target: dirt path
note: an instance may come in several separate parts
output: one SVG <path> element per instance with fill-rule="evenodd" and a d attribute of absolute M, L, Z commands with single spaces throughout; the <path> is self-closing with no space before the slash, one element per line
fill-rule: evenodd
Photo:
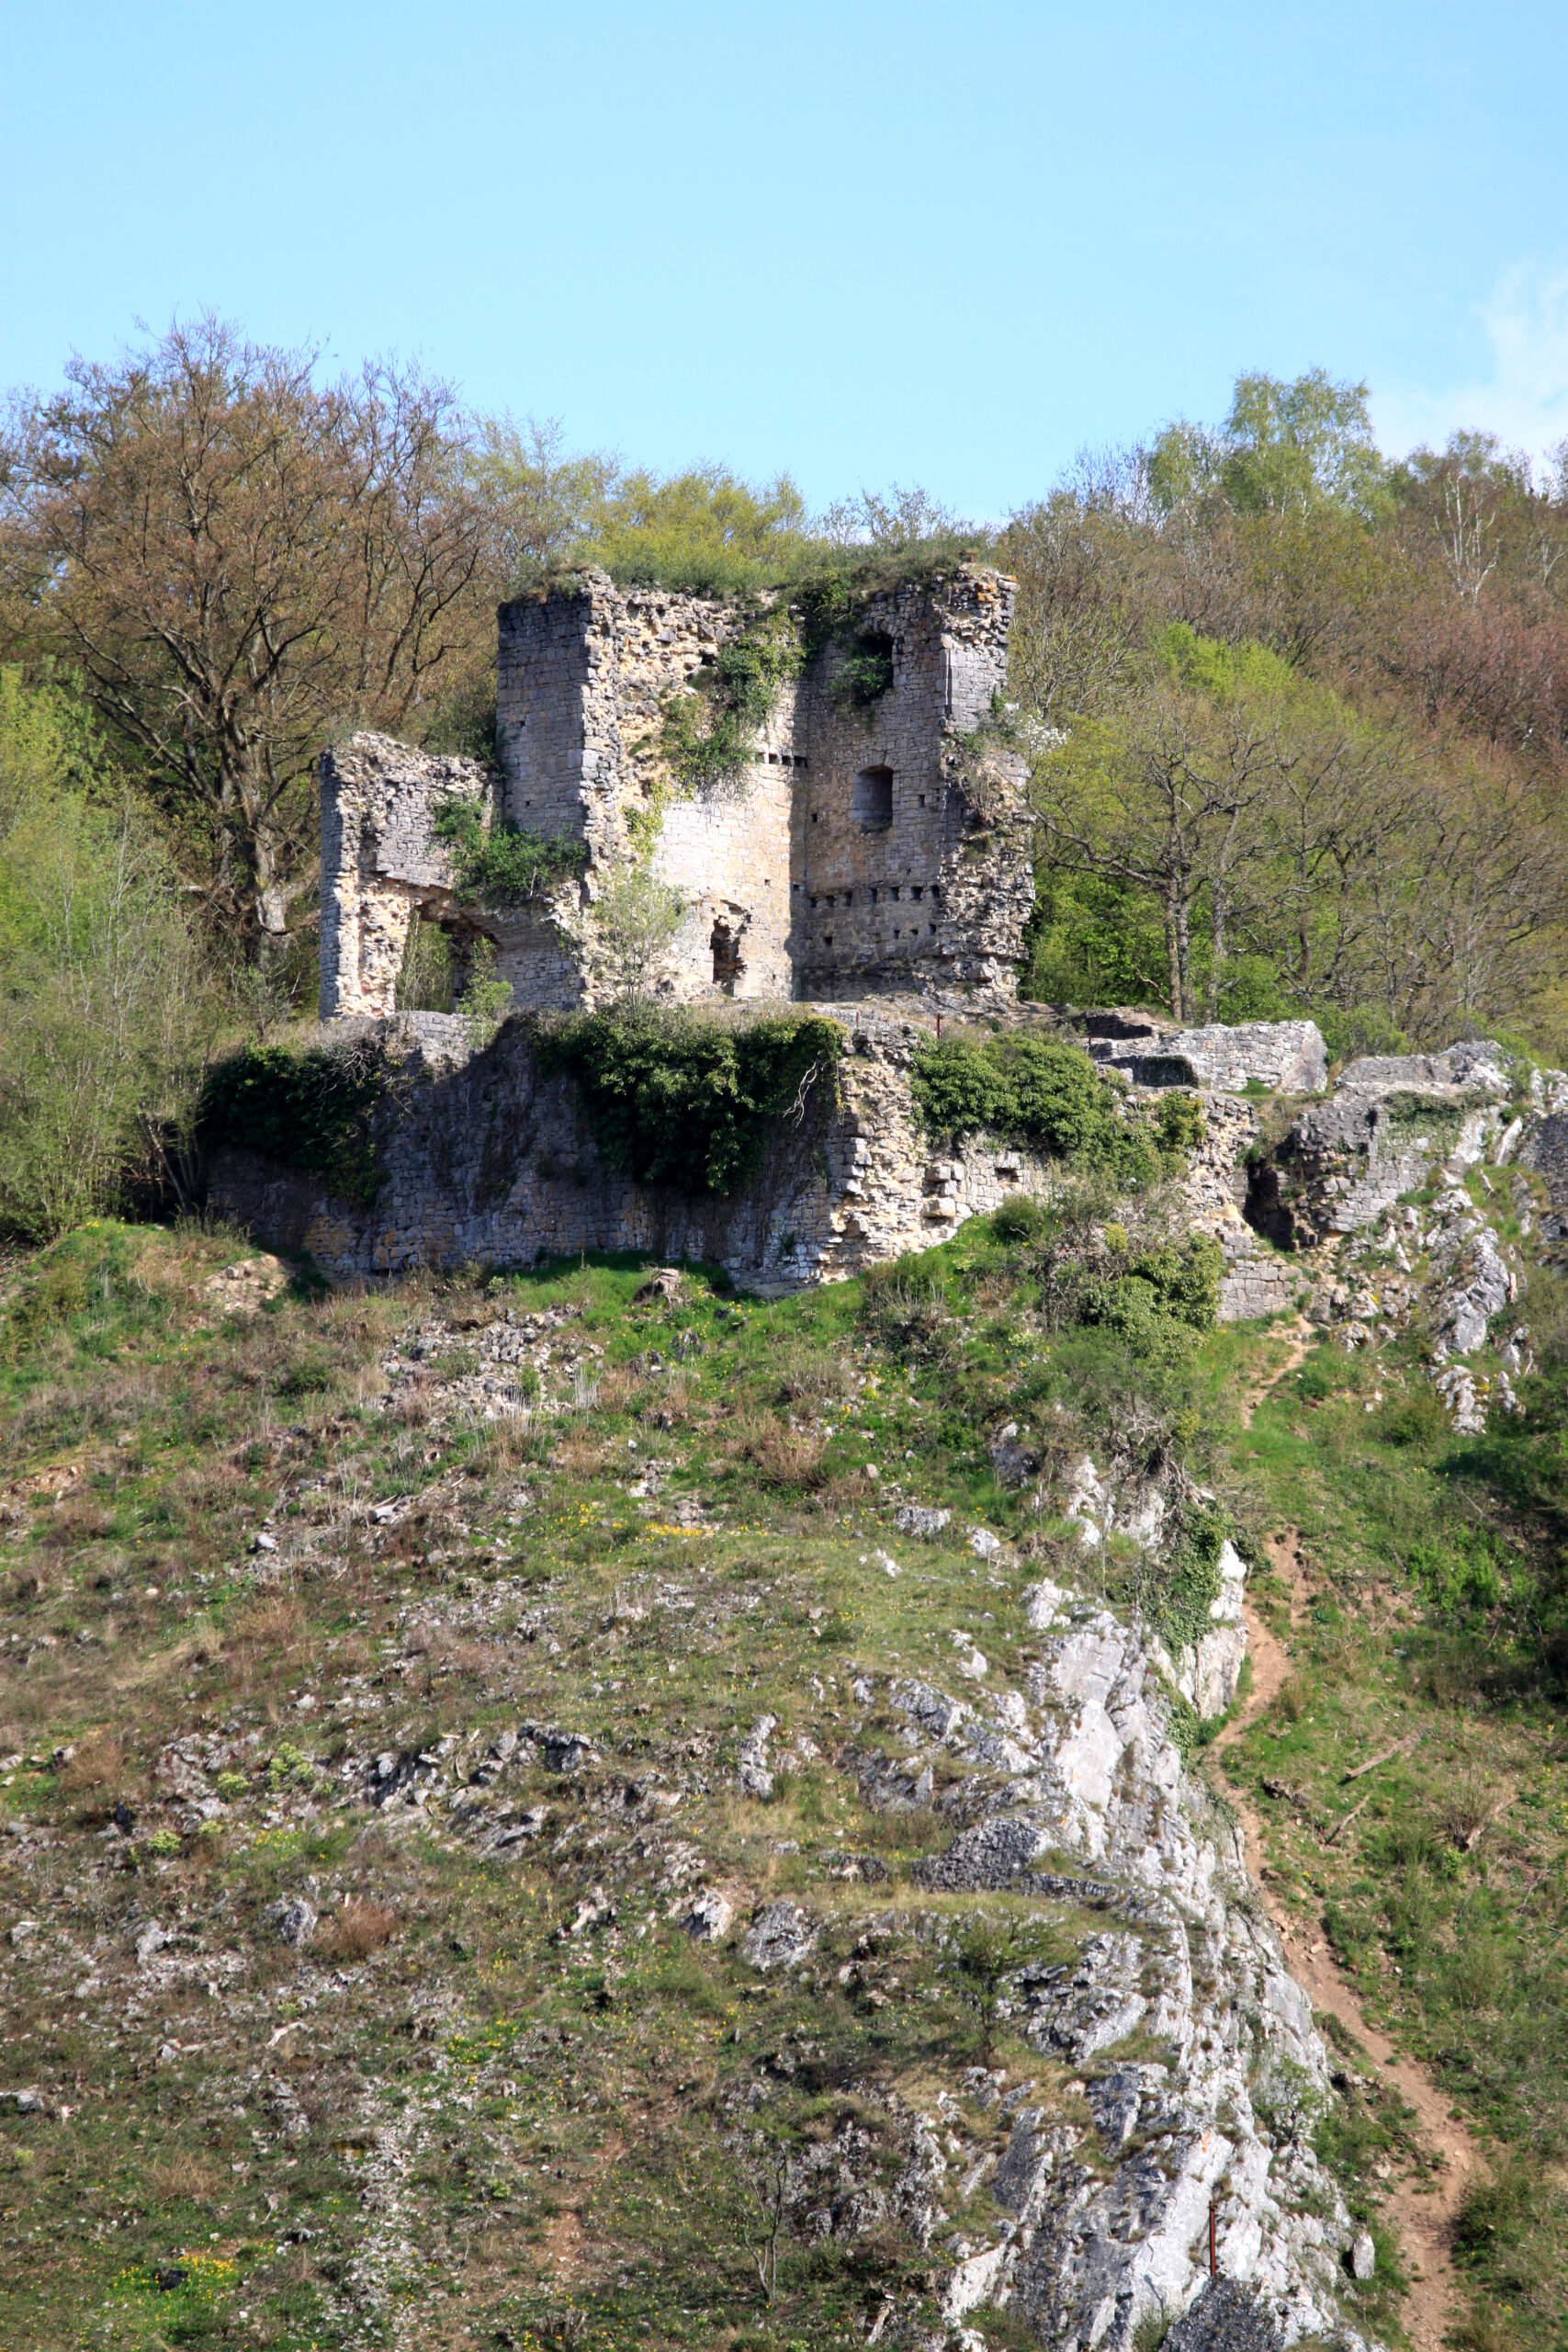
<path fill-rule="evenodd" d="M 1249 1427 L 1258 1406 L 1273 1388 L 1302 1363 L 1316 1337 L 1314 1328 L 1304 1316 L 1298 1316 L 1295 1325 L 1288 1328 L 1290 1344 L 1286 1358 L 1245 1395 L 1241 1415 L 1242 1426 Z"/>
<path fill-rule="evenodd" d="M 1412 2280 L 1403 2316 L 1416 2352 L 1439 2352 L 1464 2305 L 1449 2251 L 1452 2226 L 1472 2172 L 1483 2167 L 1479 2147 L 1465 2128 L 1450 2119 L 1449 2101 L 1421 2067 L 1406 2056 L 1369 2019 L 1358 1996 L 1334 1960 L 1323 1925 L 1303 1932 L 1269 1893 L 1261 1821 L 1244 1793 L 1233 1787 L 1232 1797 L 1243 1825 L 1249 1867 L 1281 1939 L 1292 1973 L 1319 2011 L 1330 2012 L 1350 2031 L 1417 2117 L 1420 2137 L 1441 2168 L 1428 2184 L 1400 2177 L 1391 2184 L 1383 2211 L 1398 2233 Z M 1271 1703 L 1293 1669 L 1289 1649 L 1262 1620 L 1247 1598 L 1246 1614 L 1254 1679 L 1243 1712 L 1215 1740 L 1216 1750 L 1232 1745 Z M 1306 1566 L 1293 1530 L 1268 1544 L 1271 1566 L 1290 1591 L 1292 1625 L 1298 1622 L 1310 1595 Z"/>

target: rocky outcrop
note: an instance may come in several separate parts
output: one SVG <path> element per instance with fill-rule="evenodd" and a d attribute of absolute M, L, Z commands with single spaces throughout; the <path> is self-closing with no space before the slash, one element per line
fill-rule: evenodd
<path fill-rule="evenodd" d="M 1295 1251 L 1368 1228 L 1404 1195 L 1427 1182 L 1439 1167 L 1457 1171 L 1480 1160 L 1505 1125 L 1497 1104 L 1511 1091 L 1506 1055 L 1495 1044 L 1461 1045 L 1437 1056 L 1363 1058 L 1348 1064 L 1329 1101 L 1306 1108 L 1269 1152 L 1256 1159 L 1245 1212 L 1252 1227 L 1280 1249 Z"/>
<path fill-rule="evenodd" d="M 947 2286 L 951 2319 L 984 2301 L 1018 2306 L 1041 2335 L 1070 2352 L 1125 2352 L 1144 2323 L 1181 2320 L 1192 2343 L 1285 2346 L 1307 2335 L 1359 2343 L 1340 2297 L 1354 2227 L 1337 2188 L 1313 2154 L 1312 2132 L 1329 2095 L 1328 2057 L 1246 1871 L 1237 1826 L 1186 1763 L 1172 1736 L 1168 1658 L 1148 1630 L 1048 1586 L 1033 1593 L 1030 1619 L 1046 1634 L 1026 1707 L 1015 1707 L 1007 1733 L 1017 1760 L 983 1815 L 920 1871 L 932 1889 L 1076 1903 L 1100 1921 L 1068 1963 L 1024 1966 L 1007 1981 L 1007 2010 L 1027 2040 L 1080 2075 L 1093 2132 L 1089 2136 L 1040 2106 L 1020 2106 L 991 2191 L 1002 2217 L 990 2247 L 965 2250 Z M 982 1755 L 984 1711 L 906 1687 L 902 1700 L 917 1735 Z M 1208 2280 L 1208 2223 L 1213 2205 L 1219 2289 Z"/>

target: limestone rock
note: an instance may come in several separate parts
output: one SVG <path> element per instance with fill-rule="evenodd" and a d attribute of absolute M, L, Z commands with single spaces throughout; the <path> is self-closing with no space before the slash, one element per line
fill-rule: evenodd
<path fill-rule="evenodd" d="M 733 1922 L 734 1912 L 732 1904 L 723 1893 L 716 1890 L 704 1890 L 694 1899 L 684 1920 L 686 1930 L 695 1940 L 712 1943 L 722 1942 Z"/>
<path fill-rule="evenodd" d="M 951 1523 L 952 1510 L 912 1504 L 899 1506 L 895 1515 L 895 1522 L 901 1532 L 918 1540 L 931 1540 L 940 1533 Z"/>
<path fill-rule="evenodd" d="M 317 1914 L 311 1904 L 301 1895 L 292 1894 L 282 1898 L 268 1907 L 264 1916 L 281 1941 L 290 1946 L 302 1948 L 311 1940 L 317 1923 Z"/>
<path fill-rule="evenodd" d="M 772 1904 L 758 1916 L 742 1940 L 742 1953 L 752 1965 L 764 1972 L 778 1966 L 788 1968 L 798 1967 L 815 1947 L 818 1931 L 816 1924 L 801 1906 L 785 1899 Z"/>
<path fill-rule="evenodd" d="M 1233 2279 L 1223 2278 L 1209 2282 L 1173 2326 L 1165 2341 L 1171 2352 L 1281 2352 L 1282 2340 L 1278 2326 L 1258 2301 Z"/>
<path fill-rule="evenodd" d="M 770 1713 L 759 1717 L 748 1736 L 740 1742 L 738 1751 L 738 1776 L 741 1789 L 748 1795 L 761 1800 L 772 1796 L 774 1785 L 774 1774 L 769 1764 L 768 1747 L 778 1719 Z"/>

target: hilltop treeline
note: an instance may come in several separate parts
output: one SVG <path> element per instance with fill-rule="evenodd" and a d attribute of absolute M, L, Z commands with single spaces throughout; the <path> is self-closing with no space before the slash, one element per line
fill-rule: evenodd
<path fill-rule="evenodd" d="M 216 1037 L 272 1027 L 312 999 L 318 843 L 313 762 L 322 741 L 373 724 L 436 748 L 485 753 L 494 731 L 494 605 L 593 562 L 622 577 L 729 595 L 794 582 L 813 612 L 845 610 L 858 586 L 974 555 L 1011 570 L 1020 584 L 1007 727 L 1030 757 L 1039 890 L 1021 984 L 1048 1001 L 1156 1002 L 1184 1019 L 1315 1015 L 1337 1050 L 1492 1028 L 1555 1054 L 1564 1018 L 1564 772 L 1568 765 L 1568 484 L 1474 433 L 1393 464 L 1375 448 L 1362 386 L 1243 377 L 1223 424 L 1170 424 L 1135 448 L 1090 460 L 998 527 L 970 526 L 919 491 L 860 496 L 813 518 L 787 474 L 758 486 L 714 465 L 667 477 L 565 447 L 558 428 L 468 414 L 450 389 L 416 369 L 380 365 L 329 380 L 312 353 L 269 349 L 209 318 L 107 364 L 73 360 L 57 394 L 13 399 L 0 460 L 0 1204 L 6 1217 L 51 1231 L 149 1160 L 178 1189 L 194 1080 Z"/>

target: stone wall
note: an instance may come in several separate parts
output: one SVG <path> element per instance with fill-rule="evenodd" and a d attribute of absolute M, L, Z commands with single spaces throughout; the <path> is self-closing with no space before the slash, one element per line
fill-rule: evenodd
<path fill-rule="evenodd" d="M 364 732 L 323 753 L 320 767 L 321 826 L 321 1012 L 322 1018 L 378 1016 L 391 1011 L 413 911 L 421 908 L 431 919 L 462 929 L 468 921 L 454 896 L 450 855 L 431 831 L 434 809 L 449 796 L 471 799 L 489 814 L 496 804 L 500 784 L 491 771 L 478 762 L 423 753 L 389 737 Z"/>
<path fill-rule="evenodd" d="M 487 933 L 520 1008 L 571 1007 L 586 999 L 581 956 L 561 920 L 591 907 L 614 872 L 645 852 L 686 904 L 661 989 L 670 999 L 840 1000 L 900 989 L 959 986 L 1007 997 L 1033 896 L 1021 762 L 975 736 L 1004 681 L 1013 584 L 998 573 L 961 566 L 953 574 L 870 599 L 783 692 L 741 777 L 686 797 L 670 793 L 658 753 L 662 709 L 746 623 L 743 612 L 671 591 L 620 587 L 595 571 L 571 590 L 513 601 L 499 614 L 498 773 L 363 734 L 322 757 L 322 1017 L 390 1015 L 411 914 L 416 906 L 450 931 Z M 581 843 L 585 875 L 515 910 L 458 907 L 448 856 L 430 832 L 434 802 L 457 791 L 530 831 Z M 893 683 L 863 713 L 834 691 L 840 667 L 866 637 L 889 650 Z"/>
<path fill-rule="evenodd" d="M 825 1084 L 798 1128 L 780 1127 L 751 1185 L 728 1200 L 641 1187 L 603 1168 L 569 1078 L 541 1076 L 523 1023 L 510 1023 L 486 1052 L 474 1055 L 457 1017 L 418 1013 L 386 1022 L 334 1024 L 335 1036 L 377 1039 L 392 1065 L 393 1081 L 376 1120 L 376 1149 L 388 1176 L 374 1207 L 363 1211 L 331 1196 L 321 1181 L 233 1149 L 220 1155 L 211 1187 L 212 1205 L 276 1246 L 308 1250 L 325 1272 L 339 1280 L 469 1262 L 517 1267 L 589 1249 L 719 1262 L 747 1285 L 766 1290 L 840 1278 L 946 1238 L 969 1216 L 991 1211 L 1011 1191 L 1048 1192 L 1052 1172 L 1034 1158 L 982 1137 L 953 1156 L 935 1156 L 916 1127 L 907 1076 L 909 1057 L 926 1031 L 847 1008 L 837 1102 Z"/>
<path fill-rule="evenodd" d="M 1314 1023 L 1309 1021 L 1211 1025 L 1185 1030 L 1149 1023 L 1142 1035 L 1122 1034 L 1134 1023 L 1116 1015 L 1122 1032 L 1093 1039 L 1089 1049 L 1094 1060 L 1122 1070 L 1136 1083 L 1155 1086 L 1183 1084 L 1238 1092 L 1253 1082 L 1270 1091 L 1293 1094 L 1316 1094 L 1327 1085 L 1328 1059 L 1324 1041 Z"/>

